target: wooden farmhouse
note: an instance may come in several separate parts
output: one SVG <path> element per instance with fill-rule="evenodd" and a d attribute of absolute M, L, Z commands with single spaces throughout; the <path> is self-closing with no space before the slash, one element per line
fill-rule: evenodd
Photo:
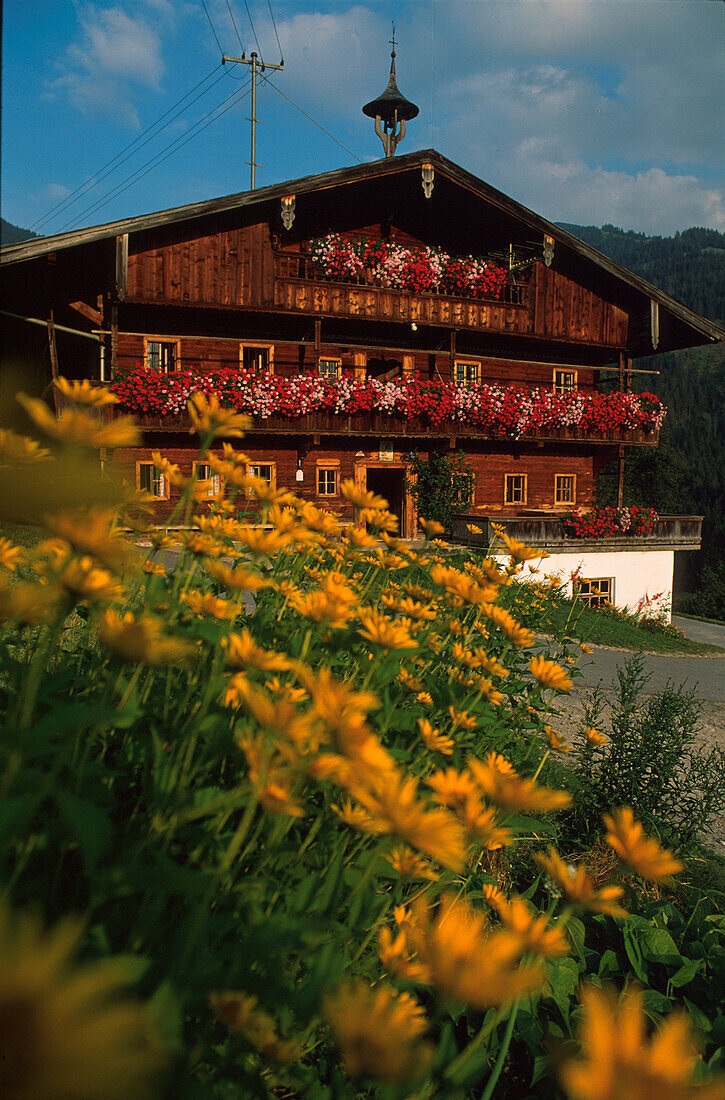
<path fill-rule="evenodd" d="M 344 515 L 340 484 L 346 477 L 388 498 L 405 538 L 416 536 L 417 516 L 409 478 L 410 455 L 452 450 L 463 452 L 471 474 L 461 488 L 465 512 L 455 526 L 460 537 L 488 544 L 491 520 L 549 550 L 548 571 L 579 575 L 585 599 L 603 593 L 617 605 L 634 604 L 649 592 L 671 593 L 674 551 L 699 547 L 701 517 L 660 517 L 646 536 L 574 538 L 561 517 L 594 506 L 597 473 L 634 445 L 656 446 L 661 415 L 657 403 L 630 393 L 634 358 L 724 339 L 723 330 L 431 149 L 6 247 L 0 265 L 4 367 L 15 367 L 38 393 L 50 380 L 51 372 L 115 382 L 144 428 L 144 447 L 116 450 L 105 458 L 130 481 L 156 496 L 159 521 L 174 507 L 174 491 L 150 461 L 156 449 L 189 473 L 197 456 L 186 413 L 186 397 L 198 387 L 238 394 L 238 407 L 253 418 L 242 444 L 253 473 Z M 212 476 L 212 493 L 225 491 Z"/>

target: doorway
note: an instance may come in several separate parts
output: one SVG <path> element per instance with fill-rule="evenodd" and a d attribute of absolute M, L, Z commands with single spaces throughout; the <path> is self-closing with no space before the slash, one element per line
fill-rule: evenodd
<path fill-rule="evenodd" d="M 366 471 L 366 484 L 367 490 L 383 497 L 388 501 L 389 511 L 398 517 L 399 523 L 398 532 L 401 538 L 406 536 L 405 525 L 405 468 L 388 466 L 368 467 Z"/>

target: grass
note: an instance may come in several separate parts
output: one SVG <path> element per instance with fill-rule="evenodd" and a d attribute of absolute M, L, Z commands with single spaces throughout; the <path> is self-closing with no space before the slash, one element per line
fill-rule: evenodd
<path fill-rule="evenodd" d="M 553 605 L 551 618 L 554 631 L 564 629 L 568 620 L 568 628 L 578 639 L 591 644 L 617 647 L 636 651 L 641 650 L 664 654 L 701 656 L 725 653 L 721 647 L 712 644 L 695 642 L 687 638 L 674 626 L 650 621 L 641 622 L 621 612 L 592 609 L 574 601 L 567 600 Z"/>

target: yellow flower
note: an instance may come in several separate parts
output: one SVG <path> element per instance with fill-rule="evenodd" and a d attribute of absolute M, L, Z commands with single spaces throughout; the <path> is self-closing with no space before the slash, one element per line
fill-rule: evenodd
<path fill-rule="evenodd" d="M 95 386 L 87 379 L 71 381 L 63 377 L 58 377 L 54 382 L 55 387 L 67 398 L 75 403 L 91 407 L 102 407 L 118 403 L 118 397 L 107 388 L 102 386 Z"/>
<path fill-rule="evenodd" d="M 285 655 L 266 650 L 256 645 L 248 629 L 244 628 L 240 634 L 231 634 L 222 640 L 221 644 L 226 650 L 226 663 L 240 669 L 249 666 L 265 671 L 284 671 L 292 668 L 292 661 Z"/>
<path fill-rule="evenodd" d="M 13 545 L 9 539 L 0 537 L 0 566 L 10 571 L 14 571 L 19 563 L 23 560 L 24 553 L 21 547 Z"/>
<path fill-rule="evenodd" d="M 611 815 L 603 815 L 604 822 L 608 829 L 606 840 L 623 862 L 627 864 L 640 876 L 655 882 L 668 881 L 671 875 L 681 872 L 683 866 L 669 850 L 661 848 L 655 839 L 645 835 L 642 825 L 634 819 L 634 815 L 629 807 L 622 807 L 613 811 Z"/>
<path fill-rule="evenodd" d="M 624 893 L 622 886 L 612 885 L 596 889 L 584 866 L 575 867 L 567 863 L 559 855 L 554 848 L 549 848 L 548 854 L 535 853 L 534 857 L 545 870 L 552 881 L 561 889 L 568 901 L 589 910 L 625 919 L 628 915 L 619 903 Z"/>
<path fill-rule="evenodd" d="M 291 700 L 282 698 L 272 699 L 262 691 L 249 683 L 244 674 L 237 674 L 230 678 L 228 692 L 233 689 L 236 693 L 236 705 L 243 705 L 256 722 L 271 734 L 295 745 L 300 749 L 314 751 L 318 748 L 320 739 L 314 729 L 314 715 L 309 712 L 299 712 Z"/>
<path fill-rule="evenodd" d="M 596 746 L 600 746 L 606 743 L 610 739 L 605 735 L 603 734 L 595 728 L 587 725 L 584 729 L 584 734 L 587 741 L 590 745 Z"/>
<path fill-rule="evenodd" d="M 278 1037 L 272 1017 L 258 1006 L 258 1002 L 256 997 L 237 991 L 225 991 L 210 994 L 210 1002 L 218 1018 L 231 1033 L 242 1034 L 265 1059 L 280 1063 L 287 1063 L 297 1060 L 301 1054 L 300 1044 L 292 1040 L 283 1040 Z"/>
<path fill-rule="evenodd" d="M 180 600 L 187 605 L 192 613 L 198 616 L 207 616 L 222 621 L 230 621 L 236 619 L 242 612 L 242 605 L 196 590 L 189 590 L 180 594 Z"/>
<path fill-rule="evenodd" d="M 433 699 L 429 692 L 424 691 L 418 693 L 416 697 L 417 701 L 426 706 L 433 706 Z"/>
<path fill-rule="evenodd" d="M 348 500 L 357 509 L 378 509 L 388 511 L 388 502 L 382 497 L 378 496 L 371 492 L 360 489 L 352 479 L 346 479 L 341 482 L 340 488 L 340 492 L 344 499 Z"/>
<path fill-rule="evenodd" d="M 437 751 L 445 755 L 452 755 L 455 745 L 454 740 L 450 737 L 441 734 L 437 728 L 434 729 L 429 721 L 423 718 L 418 718 L 418 724 L 422 739 L 427 749 L 431 751 Z"/>
<path fill-rule="evenodd" d="M 430 809 L 417 800 L 417 781 L 413 778 L 406 779 L 393 773 L 383 777 L 379 790 L 375 792 L 380 815 L 389 823 L 390 830 L 413 847 L 422 851 L 445 866 L 460 871 L 464 862 L 465 847 L 462 829 L 454 817 L 443 809 Z"/>
<path fill-rule="evenodd" d="M 410 849 L 404 846 L 396 846 L 391 851 L 388 857 L 389 861 L 396 872 L 403 877 L 422 880 L 437 881 L 439 876 L 429 863 L 423 859 Z"/>
<path fill-rule="evenodd" d="M 486 916 L 476 910 L 464 899 L 446 893 L 434 914 L 421 898 L 414 905 L 413 919 L 405 925 L 409 946 L 413 949 L 416 959 L 429 971 L 431 984 L 445 994 L 474 1008 L 485 1008 L 502 1005 L 541 988 L 546 978 L 542 963 L 520 966 L 522 952 L 520 939 L 506 930 L 491 931 Z"/>
<path fill-rule="evenodd" d="M 233 569 L 219 562 L 209 560 L 206 564 L 207 572 L 216 580 L 229 588 L 239 591 L 257 591 L 266 586 L 267 582 L 262 578 L 242 567 L 238 567 Z"/>
<path fill-rule="evenodd" d="M 38 442 L 28 437 L 19 435 L 7 429 L 0 429 L 0 461 L 7 459 L 17 463 L 30 464 L 49 460 L 52 454 L 46 449 L 42 448 Z"/>
<path fill-rule="evenodd" d="M 426 520 L 419 516 L 419 524 L 429 538 L 433 538 L 434 536 L 443 534 L 445 530 L 444 526 L 437 521 L 433 520 Z"/>
<path fill-rule="evenodd" d="M 391 620 L 376 608 L 360 609 L 359 616 L 362 627 L 358 632 L 363 638 L 386 649 L 410 649 L 417 648 L 417 643 L 402 623 Z"/>
<path fill-rule="evenodd" d="M 591 654 L 592 650 L 590 646 L 589 646 L 584 643 L 580 643 L 580 648 L 583 652 L 587 654 Z"/>
<path fill-rule="evenodd" d="M 453 596 L 476 606 L 486 604 L 496 599 L 498 589 L 493 585 L 481 586 L 477 581 L 452 567 L 439 564 L 435 564 L 430 570 L 431 579 L 437 584 L 445 589 Z"/>
<path fill-rule="evenodd" d="M 566 745 L 559 734 L 549 725 L 545 724 L 544 729 L 548 746 L 554 751 L 558 751 L 563 753 L 567 753 L 571 751 L 571 746 Z"/>
<path fill-rule="evenodd" d="M 510 554 L 516 561 L 523 562 L 540 557 L 546 557 L 549 555 L 542 551 L 528 546 L 522 542 L 516 540 L 503 533 L 501 536 Z"/>
<path fill-rule="evenodd" d="M 472 534 L 482 534 L 483 532 L 482 528 L 475 524 L 467 524 L 466 529 Z"/>
<path fill-rule="evenodd" d="M 3 1021 L 0 1039 L 0 1093 L 8 1100 L 142 1100 L 156 1094 L 153 1079 L 166 1061 L 144 1007 L 122 993 L 134 980 L 134 961 L 118 956 L 76 967 L 71 963 L 83 937 L 83 923 L 68 917 L 46 933 L 34 917 L 13 915 L 0 903 L 0 1017 Z"/>
<path fill-rule="evenodd" d="M 457 711 L 455 707 L 451 704 L 448 709 L 452 720 L 454 729 L 459 727 L 465 730 L 471 730 L 476 728 L 477 722 L 474 716 L 469 715 L 467 711 Z"/>
<path fill-rule="evenodd" d="M 219 557 L 226 551 L 226 547 L 210 535 L 195 531 L 191 531 L 182 535 L 182 543 L 187 551 L 197 557 Z"/>
<path fill-rule="evenodd" d="M 44 402 L 21 393 L 16 398 L 35 424 L 45 435 L 62 443 L 93 448 L 114 447 L 131 447 L 140 445 L 140 433 L 131 417 L 117 417 L 107 424 L 101 424 L 94 418 L 83 412 L 76 410 L 65 410 L 58 419 Z"/>
<path fill-rule="evenodd" d="M 233 410 L 221 408 L 218 399 L 215 395 L 208 396 L 200 392 L 196 392 L 191 397 L 187 404 L 192 424 L 190 434 L 196 432 L 201 435 L 226 436 L 243 436 L 245 431 L 251 424 L 249 417 L 237 413 Z"/>
<path fill-rule="evenodd" d="M 123 586 L 108 570 L 97 567 L 90 556 L 71 559 L 59 577 L 59 583 L 75 598 L 81 602 L 110 602 L 119 599 L 123 593 Z"/>
<path fill-rule="evenodd" d="M 332 805 L 332 810 L 340 819 L 345 824 L 360 831 L 374 835 L 379 835 L 388 831 L 388 825 L 360 806 L 354 805 L 347 799 L 340 806 Z"/>
<path fill-rule="evenodd" d="M 132 663 L 138 662 L 153 665 L 185 663 L 195 653 L 195 645 L 178 638 L 166 637 L 162 635 L 163 621 L 144 614 L 136 618 L 129 611 L 122 616 L 112 609 L 107 609 L 99 623 L 98 632 L 100 641 L 123 660 Z"/>
<path fill-rule="evenodd" d="M 478 688 L 491 704 L 498 707 L 505 699 L 505 695 L 501 692 L 493 687 L 492 682 L 488 679 L 482 677 L 477 680 Z"/>
<path fill-rule="evenodd" d="M 390 1082 L 403 1082 L 422 1076 L 432 1055 L 432 1048 L 421 1040 L 428 1025 L 422 1008 L 408 993 L 397 993 L 393 987 L 381 983 L 371 989 L 364 981 L 347 982 L 332 994 L 327 994 L 323 1000 L 323 1011 L 342 1055 L 346 1071 L 352 1077 L 368 1075 Z"/>
<path fill-rule="evenodd" d="M 113 531 L 112 527 L 116 513 L 111 509 L 93 508 L 78 512 L 49 514 L 44 517 L 44 524 L 48 530 L 71 545 L 76 551 L 93 557 L 111 570 L 120 571 L 130 562 L 134 555 L 134 551 L 128 539 Z"/>
<path fill-rule="evenodd" d="M 431 774 L 424 782 L 435 792 L 434 799 L 441 804 L 457 811 L 465 806 L 470 797 L 476 795 L 476 787 L 471 775 L 467 770 L 460 772 L 453 768 L 439 770 Z"/>
<path fill-rule="evenodd" d="M 491 807 L 483 808 L 478 796 L 472 796 L 462 809 L 458 811 L 460 820 L 468 833 L 472 836 L 486 849 L 492 851 L 498 850 L 512 842 L 512 835 L 511 830 L 498 824 L 497 815 L 495 809 Z"/>
<path fill-rule="evenodd" d="M 517 622 L 505 609 L 496 606 L 484 607 L 484 612 L 509 640 L 522 647 L 527 647 L 533 644 L 535 637 L 534 633 Z"/>
<path fill-rule="evenodd" d="M 259 735 L 241 735 L 237 735 L 237 742 L 246 759 L 249 777 L 256 797 L 264 808 L 272 813 L 295 817 L 304 816 L 304 811 L 295 799 L 292 790 L 296 778 L 290 771 L 285 757 L 275 749 L 269 751 L 264 738 Z"/>
<path fill-rule="evenodd" d="M 569 953 L 570 945 L 562 926 L 549 926 L 546 915 L 534 911 L 525 900 L 519 897 L 515 897 L 496 906 L 503 924 L 519 939 L 522 952 L 529 952 L 545 958 L 561 956 Z"/>
<path fill-rule="evenodd" d="M 0 579 L 0 622 L 16 622 L 26 625 L 36 624 L 47 621 L 58 613 L 61 598 L 61 594 L 57 588 L 44 585 L 24 582 L 14 583 Z"/>
<path fill-rule="evenodd" d="M 721 1077 L 708 1083 L 695 1086 L 690 1081 L 699 1057 L 688 1018 L 684 1012 L 673 1012 L 666 1018 L 652 1038 L 647 1038 L 648 1022 L 641 990 L 629 987 L 618 1002 L 616 992 L 588 986 L 582 990 L 583 1021 L 579 1035 L 583 1058 L 563 1062 L 559 1071 L 562 1083 L 571 1100 L 719 1100 L 725 1095 L 725 1078 Z"/>
<path fill-rule="evenodd" d="M 469 766 L 475 780 L 485 797 L 505 810 L 515 812 L 529 812 L 564 809 L 571 804 L 571 796 L 566 792 L 537 787 L 534 781 L 519 776 L 507 761 L 491 752 L 484 762 L 473 759 L 469 760 Z"/>
<path fill-rule="evenodd" d="M 275 530 L 266 530 L 262 528 L 252 528 L 248 527 L 238 529 L 236 536 L 237 541 L 252 554 L 260 556 L 268 555 L 273 556 L 290 544 L 291 536 Z"/>
<path fill-rule="evenodd" d="M 562 691 L 570 691 L 572 687 L 572 681 L 564 669 L 554 661 L 547 660 L 541 656 L 535 656 L 529 664 L 529 669 L 533 675 L 543 686 Z"/>

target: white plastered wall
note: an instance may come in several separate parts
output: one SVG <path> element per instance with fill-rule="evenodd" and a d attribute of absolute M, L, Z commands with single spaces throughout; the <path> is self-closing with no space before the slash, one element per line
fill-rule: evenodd
<path fill-rule="evenodd" d="M 657 612 L 665 611 L 666 621 L 670 620 L 673 580 L 674 550 L 648 550 L 639 552 L 633 551 L 577 553 L 554 553 L 541 561 L 537 559 L 529 563 L 539 568 L 539 573 L 531 574 L 526 563 L 522 577 L 536 578 L 554 575 L 566 582 L 566 593 L 572 595 L 572 574 L 579 570 L 578 576 L 582 579 L 614 578 L 614 606 L 635 611 L 640 603 L 658 596 L 657 600 L 649 605 L 650 611 Z M 508 559 L 497 554 L 498 561 L 503 562 Z"/>

